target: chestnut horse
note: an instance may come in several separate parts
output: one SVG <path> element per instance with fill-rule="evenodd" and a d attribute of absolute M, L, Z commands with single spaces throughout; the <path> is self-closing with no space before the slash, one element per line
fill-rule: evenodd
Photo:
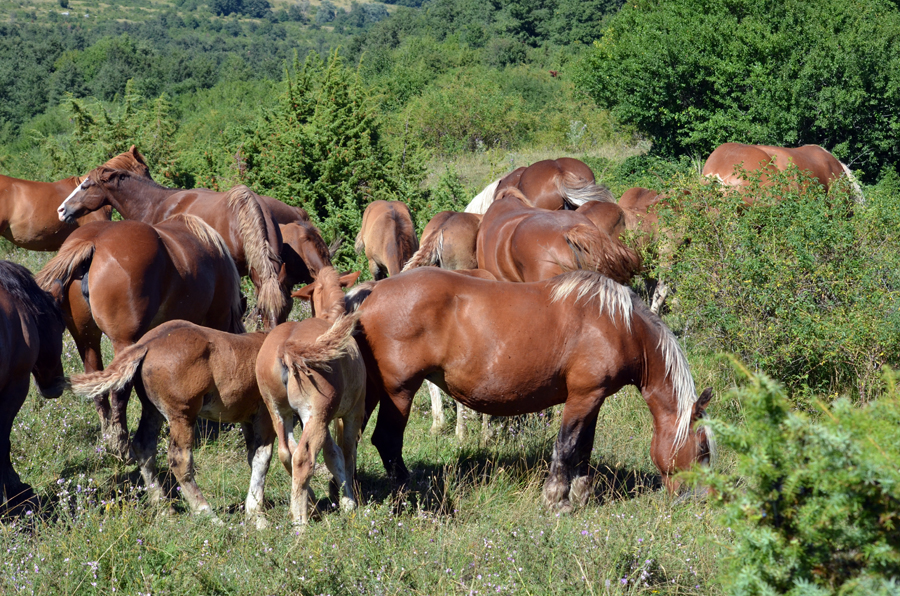
<path fill-rule="evenodd" d="M 326 245 L 317 228 L 310 221 L 296 220 L 287 224 L 279 224 L 279 228 L 282 239 L 282 249 L 281 253 L 282 265 L 278 276 L 279 282 L 283 289 L 289 292 L 296 284 L 309 284 L 313 282 L 321 269 L 327 266 L 331 266 L 332 248 Z M 282 321 L 286 320 L 292 308 L 292 300 L 285 300 L 284 309 L 277 319 Z"/>
<path fill-rule="evenodd" d="M 399 273 L 418 248 L 418 241 L 410 212 L 407 206 L 402 202 L 377 200 L 369 204 L 364 211 L 361 227 L 355 242 L 355 249 L 357 253 L 365 252 L 373 279 L 378 280 Z"/>
<path fill-rule="evenodd" d="M 331 490 L 342 492 L 341 509 L 348 512 L 357 506 L 354 483 L 358 437 L 365 421 L 365 393 L 366 373 L 360 352 L 352 336 L 356 322 L 356 315 L 346 316 L 342 287 L 352 284 L 359 277 L 359 271 L 340 278 L 333 268 L 327 267 L 319 272 L 315 283 L 295 292 L 294 296 L 312 300 L 314 317 L 298 322 L 288 322 L 278 326 L 265 340 L 256 363 L 256 376 L 263 399 L 272 418 L 278 439 L 279 458 L 292 478 L 291 513 L 294 524 L 308 524 L 308 500 L 309 485 L 318 452 L 324 449 L 324 459 L 335 480 Z M 300 417 L 303 430 L 298 440 L 294 434 L 294 414 Z M 337 445 L 329 433 L 328 426 L 334 419 Z"/>
<path fill-rule="evenodd" d="M 839 161 L 828 151 L 817 145 L 805 145 L 795 148 L 790 148 L 762 145 L 749 145 L 737 143 L 725 143 L 716 148 L 708 158 L 703 166 L 702 175 L 709 178 L 717 178 L 723 185 L 743 188 L 749 184 L 735 168 L 742 166 L 748 172 L 759 172 L 761 185 L 771 184 L 770 177 L 773 172 L 786 170 L 791 164 L 813 176 L 827 191 L 836 180 L 846 176 L 850 180 L 852 191 L 857 200 L 862 200 L 862 190 L 848 167 Z M 749 204 L 753 202 L 750 196 L 744 200 Z"/>
<path fill-rule="evenodd" d="M 181 492 L 194 514 L 207 515 L 218 521 L 210 505 L 196 484 L 192 452 L 195 422 L 198 418 L 242 425 L 251 477 L 245 508 L 246 517 L 260 528 L 267 526 L 262 510 L 265 481 L 271 459 L 275 435 L 269 414 L 262 401 L 256 379 L 256 358 L 266 337 L 264 333 L 236 334 L 214 330 L 181 320 L 167 322 L 149 331 L 136 343 L 119 352 L 106 370 L 73 376 L 70 381 L 73 392 L 80 396 L 96 399 L 133 385 L 142 405 L 141 418 L 132 443 L 133 454 L 139 465 L 150 500 L 158 504 L 165 496 L 157 474 L 156 459 L 158 438 L 164 422 L 169 423 L 168 463 L 181 488 Z"/>
<path fill-rule="evenodd" d="M 52 298 L 35 283 L 30 272 L 20 265 L 6 261 L 0 261 L 0 353 L 4 354 L 0 362 L 0 503 L 7 509 L 13 509 L 33 497 L 32 489 L 21 481 L 11 462 L 11 432 L 14 419 L 26 399 L 32 374 L 42 396 L 46 398 L 60 397 L 65 386 L 65 379 L 61 359 L 64 324 L 60 310 Z"/>
<path fill-rule="evenodd" d="M 59 221 L 56 210 L 66 197 L 83 181 L 84 177 L 74 176 L 50 183 L 30 181 L 0 175 L 0 234 L 18 247 L 38 251 L 56 251 L 75 228 L 88 222 L 110 220 L 112 207 L 105 207 L 97 212 L 86 214 L 72 223 Z M 132 144 L 130 149 L 106 162 L 106 167 L 128 170 L 149 179 L 149 169 L 142 156 Z"/>
<path fill-rule="evenodd" d="M 102 370 L 101 333 L 108 336 L 116 354 L 137 341 L 149 330 L 168 320 L 183 319 L 217 329 L 236 333 L 244 331 L 241 319 L 243 310 L 237 271 L 224 242 L 217 232 L 197 217 L 181 214 L 153 226 L 138 221 L 94 222 L 78 228 L 66 241 L 60 251 L 37 276 L 38 285 L 53 292 L 59 302 L 87 373 Z M 130 384 L 113 392 L 112 401 L 105 395 L 95 399 L 103 433 L 115 453 L 125 459 L 128 453 L 126 410 L 131 390 Z"/>
<path fill-rule="evenodd" d="M 285 314 L 287 298 L 278 278 L 282 263 L 280 255 L 282 248 L 280 232 L 268 209 L 248 187 L 239 185 L 224 193 L 203 189 L 182 190 L 166 188 L 151 180 L 140 178 L 126 171 L 100 167 L 91 171 L 88 176 L 58 209 L 59 219 L 68 221 L 83 214 L 111 204 L 125 219 L 135 220 L 154 225 L 176 214 L 182 213 L 199 217 L 219 233 L 224 240 L 240 274 L 245 276 L 252 270 L 254 283 L 257 287 L 257 304 L 267 328 L 272 328 Z"/>
<path fill-rule="evenodd" d="M 711 395 L 709 388 L 698 398 L 686 359 L 672 332 L 627 288 L 593 271 L 573 271 L 543 282 L 520 284 L 487 281 L 426 266 L 377 283 L 364 284 L 348 295 L 348 302 L 363 302 L 358 310 L 360 332 L 356 335 L 368 372 L 366 407 L 369 414 L 380 404 L 372 440 L 390 477 L 402 484 L 410 477 L 402 457 L 403 438 L 414 394 L 426 378 L 468 407 L 489 414 L 508 416 L 540 411 L 564 403 L 560 428 L 543 494 L 544 504 L 564 510 L 585 502 L 589 494 L 588 469 L 598 413 L 605 399 L 628 384 L 639 388 L 652 413 L 654 430 L 650 455 L 669 491 L 675 492 L 681 483 L 672 475 L 698 462 L 707 464 L 711 455 L 711 438 L 695 422 L 702 417 Z"/>
<path fill-rule="evenodd" d="M 471 201 L 464 211 L 484 214 L 494 199 L 500 196 L 501 191 L 508 188 L 517 188 L 536 207 L 549 210 L 574 209 L 589 201 L 615 202 L 613 196 L 605 186 L 595 184 L 595 177 L 591 169 L 582 161 L 566 157 L 553 160 L 545 160 L 517 169 L 491 184 Z"/>
<path fill-rule="evenodd" d="M 599 230 L 585 215 L 568 211 L 551 211 L 535 208 L 516 188 L 507 188 L 499 193 L 498 197 L 484 215 L 478 231 L 476 256 L 479 268 L 487 270 L 499 280 L 521 282 L 540 281 L 572 269 L 588 269 L 600 272 L 621 283 L 627 283 L 640 268 L 640 257 L 617 238 Z"/>

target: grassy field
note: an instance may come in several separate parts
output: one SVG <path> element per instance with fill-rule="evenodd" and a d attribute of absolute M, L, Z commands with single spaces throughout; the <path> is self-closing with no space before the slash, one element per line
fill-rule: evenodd
<path fill-rule="evenodd" d="M 445 433 L 430 435 L 431 415 L 424 391 L 417 399 L 406 436 L 405 459 L 414 476 L 410 493 L 393 495 L 376 452 L 370 442 L 371 424 L 361 443 L 358 477 L 364 505 L 351 514 L 340 514 L 327 499 L 326 471 L 319 472 L 314 480 L 319 512 L 310 527 L 300 532 L 289 524 L 289 477 L 275 458 L 267 480 L 269 529 L 260 531 L 244 523 L 242 506 L 250 476 L 239 427 L 198 440 L 195 455 L 198 483 L 226 526 L 188 515 L 171 475 L 166 475 L 176 513 L 147 504 L 136 467 L 122 464 L 101 447 L 98 420 L 93 405 L 66 393 L 56 401 L 42 400 L 34 389 L 13 425 L 13 466 L 41 497 L 41 507 L 18 518 L 0 520 L 0 594 L 20 594 L 716 594 L 717 559 L 730 540 L 703 502 L 673 500 L 662 488 L 649 456 L 651 417 L 638 391 L 629 388 L 609 400 L 601 411 L 594 450 L 595 496 L 585 508 L 563 517 L 545 510 L 539 500 L 558 426 L 558 409 L 495 424 L 491 439 L 480 438 L 480 421 L 468 420 L 469 438 L 461 445 L 453 434 L 455 408 L 449 408 Z M 718 394 L 710 412 L 733 417 L 737 407 L 727 399 L 727 383 L 716 360 L 687 349 L 698 388 L 712 385 Z M 468 158 L 452 165 L 471 186 L 478 186 L 481 178 L 549 155 L 531 153 Z M 2 241 L 0 255 L 38 271 L 51 255 L 21 251 Z M 66 333 L 64 363 L 68 374 L 83 369 L 71 338 Z M 135 429 L 140 406 L 132 399 L 129 428 Z M 159 443 L 160 467 L 165 472 L 165 439 Z M 607 149 L 619 156 L 637 151 L 631 148 Z M 718 465 L 730 465 L 727 452 Z"/>

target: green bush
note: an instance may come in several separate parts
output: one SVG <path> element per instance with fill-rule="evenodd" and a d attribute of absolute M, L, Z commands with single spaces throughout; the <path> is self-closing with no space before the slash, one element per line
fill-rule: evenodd
<path fill-rule="evenodd" d="M 627 3 L 613 19 L 582 65 L 578 85 L 618 120 L 651 135 L 657 150 L 670 156 L 686 152 L 705 155 L 722 142 L 733 141 L 792 146 L 807 143 L 820 144 L 873 179 L 885 164 L 894 164 L 900 147 L 900 114 L 895 110 L 900 97 L 900 69 L 890 66 L 900 61 L 900 12 L 895 2 L 884 0 L 732 0 L 639 0 Z"/>
<path fill-rule="evenodd" d="M 829 406 L 817 401 L 815 415 L 793 411 L 782 387 L 764 376 L 751 377 L 751 384 L 737 391 L 744 418 L 743 424 L 728 424 L 719 420 L 710 421 L 720 446 L 736 454 L 737 466 L 729 474 L 703 470 L 692 474 L 694 480 L 714 488 L 714 502 L 723 507 L 721 522 L 735 537 L 720 579 L 727 593 L 740 596 L 784 594 L 795 596 L 897 594 L 900 589 L 900 492 L 900 398 L 892 376 L 887 373 L 887 394 L 863 407 L 856 407 L 847 399 L 839 399 Z"/>
<path fill-rule="evenodd" d="M 353 241 L 361 224 L 362 213 L 369 202 L 380 199 L 414 203 L 423 191 L 420 186 L 424 176 L 422 155 L 414 146 L 401 140 L 389 145 L 381 134 L 381 122 L 366 88 L 361 83 L 357 72 L 345 66 L 335 51 L 326 63 L 314 52 L 301 64 L 296 58 L 286 84 L 286 90 L 278 107 L 267 111 L 251 130 L 233 135 L 236 146 L 231 146 L 229 153 L 238 155 L 242 179 L 258 191 L 306 209 L 328 240 L 340 237 L 343 243 L 336 262 L 340 265 L 362 266 L 361 262 L 353 252 Z"/>
<path fill-rule="evenodd" d="M 751 208 L 744 207 L 743 195 L 688 181 L 672 185 L 669 209 L 662 212 L 665 227 L 677 234 L 678 246 L 661 247 L 672 259 L 660 261 L 661 276 L 673 281 L 677 292 L 671 309 L 682 318 L 691 338 L 713 350 L 731 353 L 795 390 L 852 391 L 864 399 L 870 392 L 878 370 L 885 364 L 900 365 L 900 222 L 900 194 L 887 188 L 870 190 L 864 205 L 855 204 L 846 191 L 835 187 L 827 196 L 815 183 L 796 184 L 797 170 L 777 176 L 772 187 L 751 186 L 746 193 L 757 201 Z"/>

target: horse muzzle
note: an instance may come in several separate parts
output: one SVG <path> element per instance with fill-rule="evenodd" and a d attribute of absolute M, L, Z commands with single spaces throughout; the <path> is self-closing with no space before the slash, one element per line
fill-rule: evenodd
<path fill-rule="evenodd" d="M 60 221 L 70 224 L 76 224 L 76 219 L 73 214 L 69 213 L 68 209 L 62 205 L 57 208 L 58 217 Z"/>

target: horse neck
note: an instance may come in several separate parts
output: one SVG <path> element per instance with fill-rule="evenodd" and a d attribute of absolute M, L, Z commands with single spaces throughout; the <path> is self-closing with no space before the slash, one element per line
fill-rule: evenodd
<path fill-rule="evenodd" d="M 179 191 L 175 189 L 170 189 L 160 186 L 153 182 L 131 176 L 122 176 L 114 187 L 107 187 L 107 196 L 109 202 L 124 218 L 152 223 L 156 222 L 155 212 L 166 198 Z"/>
<path fill-rule="evenodd" d="M 321 310 L 317 316 L 328 321 L 334 321 L 346 312 L 344 294 L 341 288 L 337 272 L 331 267 L 325 267 L 319 273 L 317 279 L 319 286 L 315 291 L 320 294 L 321 300 Z"/>
<path fill-rule="evenodd" d="M 693 405 L 697 398 L 693 380 L 684 355 L 674 336 L 657 317 L 644 309 L 633 320 L 642 322 L 635 326 L 635 333 L 640 333 L 643 339 L 643 364 L 640 376 L 639 388 L 650 409 L 657 427 L 668 427 L 673 429 L 676 442 L 685 439 L 689 429 Z"/>

